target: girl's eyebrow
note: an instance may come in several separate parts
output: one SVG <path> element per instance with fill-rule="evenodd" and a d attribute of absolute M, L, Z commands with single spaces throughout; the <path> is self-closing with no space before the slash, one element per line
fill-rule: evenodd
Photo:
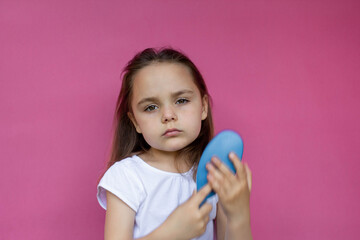
<path fill-rule="evenodd" d="M 186 90 L 182 90 L 171 94 L 172 97 L 176 97 L 182 95 L 183 94 L 187 94 L 185 93 L 189 94 L 193 94 L 194 92 L 192 90 L 184 89 Z"/>
<path fill-rule="evenodd" d="M 137 105 L 139 106 L 140 105 L 147 102 L 154 102 L 158 99 L 154 97 L 147 97 L 149 98 L 144 98 L 139 101 Z"/>
<path fill-rule="evenodd" d="M 195 93 L 191 90 L 185 89 L 186 90 L 182 90 L 172 93 L 171 96 L 173 97 L 177 97 L 183 94 L 191 94 Z M 159 99 L 155 97 L 146 97 L 148 98 L 144 98 L 139 101 L 137 105 L 139 106 L 140 105 L 146 102 L 155 102 Z"/>

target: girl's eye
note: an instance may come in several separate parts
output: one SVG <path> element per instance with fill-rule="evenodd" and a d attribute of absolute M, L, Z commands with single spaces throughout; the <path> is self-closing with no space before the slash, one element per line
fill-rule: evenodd
<path fill-rule="evenodd" d="M 158 107 L 155 105 L 150 105 L 146 107 L 144 111 L 152 111 L 157 109 Z"/>
<path fill-rule="evenodd" d="M 178 99 L 176 102 L 176 104 L 183 104 L 188 102 L 190 101 L 184 98 L 180 98 L 182 99 Z"/>

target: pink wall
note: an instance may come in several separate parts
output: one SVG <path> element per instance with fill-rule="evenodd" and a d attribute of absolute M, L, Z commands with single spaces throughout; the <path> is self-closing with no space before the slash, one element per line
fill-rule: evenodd
<path fill-rule="evenodd" d="M 119 76 L 122 67 L 138 51 L 146 47 L 169 45 L 180 48 L 190 56 L 203 72 L 214 100 L 214 110 L 217 129 L 232 128 L 240 132 L 245 142 L 244 158 L 253 170 L 252 226 L 255 239 L 357 239 L 360 235 L 360 173 L 360 106 L 359 84 L 360 62 L 360 1 L 327 1 L 323 0 L 307 1 L 204 1 L 81 1 L 1 0 L 0 5 L 0 191 L 0 239 L 101 239 L 103 235 L 104 213 L 96 201 L 96 181 L 103 168 L 110 145 L 110 133 L 114 107 L 120 84 Z"/>

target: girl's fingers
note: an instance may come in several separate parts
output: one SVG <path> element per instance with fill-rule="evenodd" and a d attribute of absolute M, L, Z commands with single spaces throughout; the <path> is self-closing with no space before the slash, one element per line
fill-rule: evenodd
<path fill-rule="evenodd" d="M 209 172 L 218 182 L 223 183 L 225 179 L 225 178 L 224 174 L 219 171 L 219 169 L 218 169 L 210 163 L 209 162 L 206 166 L 206 167 Z"/>
<path fill-rule="evenodd" d="M 204 221 L 205 227 L 209 221 L 209 217 L 210 211 L 205 217 Z"/>
<path fill-rule="evenodd" d="M 192 194 L 194 195 L 190 198 L 193 198 L 196 204 L 199 205 L 202 203 L 205 198 L 211 191 L 212 190 L 209 184 L 207 184 L 199 190 L 196 194 Z"/>
<path fill-rule="evenodd" d="M 222 161 L 216 157 L 211 158 L 212 162 L 216 167 L 224 176 L 226 178 L 230 181 L 233 180 L 234 175 L 226 165 L 222 163 Z"/>
<path fill-rule="evenodd" d="M 202 215 L 202 216 L 206 216 L 210 214 L 208 213 L 210 213 L 212 209 L 212 205 L 209 203 L 204 203 L 200 208 L 200 210 L 199 210 Z"/>
<path fill-rule="evenodd" d="M 252 173 L 250 169 L 246 163 L 245 162 L 245 167 L 247 179 L 248 187 L 249 187 L 249 191 L 251 191 L 252 185 Z"/>
<path fill-rule="evenodd" d="M 223 191 L 223 190 L 220 183 L 216 180 L 214 176 L 210 173 L 207 177 L 208 181 L 212 188 L 217 194 L 221 195 Z"/>
<path fill-rule="evenodd" d="M 230 151 L 229 158 L 232 162 L 233 163 L 236 170 L 237 172 L 238 168 L 239 170 L 241 166 L 241 162 L 239 158 L 235 153 L 231 152 Z"/>
<path fill-rule="evenodd" d="M 229 192 L 236 181 L 236 178 L 230 170 L 226 169 L 227 173 L 228 174 L 223 173 L 220 169 L 213 165 L 214 164 L 209 163 L 206 167 L 209 172 L 208 176 L 208 180 L 211 185 L 211 186 L 216 193 L 220 194 Z"/>
<path fill-rule="evenodd" d="M 234 165 L 236 171 L 236 175 L 241 178 L 247 177 L 246 176 L 246 172 L 244 166 L 240 161 L 240 160 L 236 154 L 232 152 L 229 155 L 229 159 L 231 160 Z"/>

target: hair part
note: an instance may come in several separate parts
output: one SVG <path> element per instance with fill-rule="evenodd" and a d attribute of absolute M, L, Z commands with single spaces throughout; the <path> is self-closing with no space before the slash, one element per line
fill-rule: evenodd
<path fill-rule="evenodd" d="M 122 86 L 117 100 L 113 126 L 114 130 L 110 158 L 107 163 L 107 169 L 111 167 L 114 163 L 134 154 L 139 154 L 145 152 L 150 149 L 150 145 L 145 140 L 141 134 L 137 133 L 135 128 L 127 113 L 132 111 L 131 106 L 132 92 L 135 76 L 139 71 L 145 67 L 155 63 L 177 63 L 186 66 L 190 71 L 194 81 L 200 92 L 202 98 L 207 95 L 208 107 L 207 119 L 202 120 L 201 129 L 199 135 L 190 145 L 179 151 L 178 157 L 182 159 L 186 159 L 188 164 L 195 167 L 195 173 L 202 153 L 209 141 L 212 139 L 214 130 L 211 109 L 211 98 L 209 94 L 203 78 L 200 72 L 192 61 L 184 54 L 172 48 L 162 48 L 158 50 L 151 48 L 147 48 L 134 56 L 127 64 L 123 70 L 122 75 Z"/>

